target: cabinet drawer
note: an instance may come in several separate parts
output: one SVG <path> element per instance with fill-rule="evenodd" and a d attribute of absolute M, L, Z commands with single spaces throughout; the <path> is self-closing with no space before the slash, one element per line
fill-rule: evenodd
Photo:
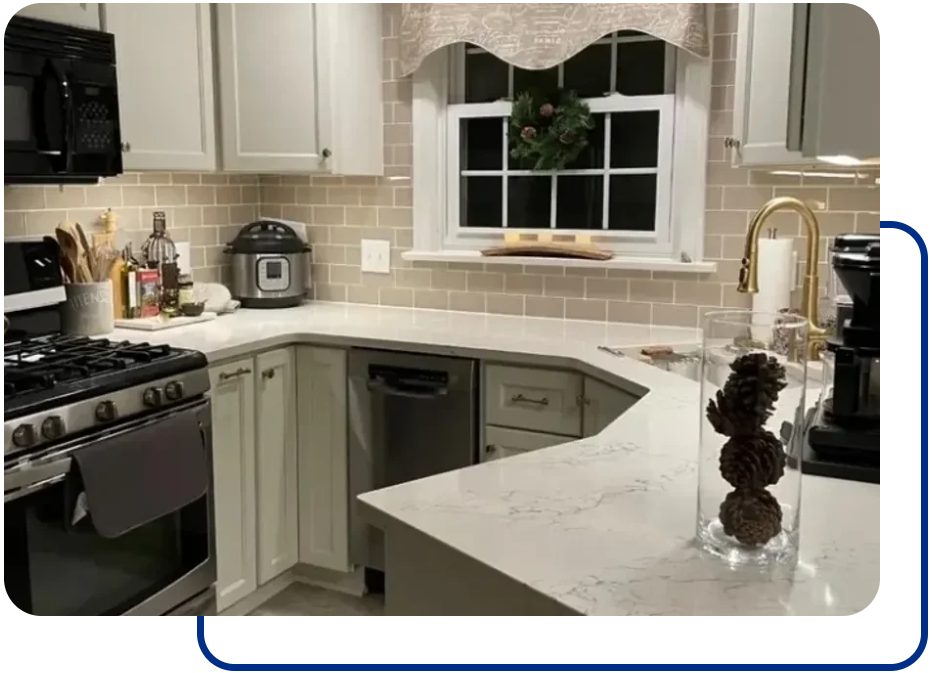
<path fill-rule="evenodd" d="M 490 364 L 486 369 L 486 422 L 491 425 L 503 426 L 577 437 L 581 436 L 581 408 L 579 403 L 582 393 L 582 376 L 576 373 L 554 370 L 521 368 Z"/>
<path fill-rule="evenodd" d="M 486 426 L 485 445 L 481 457 L 481 462 L 487 462 L 566 443 L 573 440 L 563 436 L 493 426 Z"/>

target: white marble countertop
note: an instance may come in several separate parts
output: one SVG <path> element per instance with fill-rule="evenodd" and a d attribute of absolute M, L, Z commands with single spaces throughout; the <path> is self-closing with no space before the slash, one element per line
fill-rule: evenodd
<path fill-rule="evenodd" d="M 212 322 L 153 333 L 117 330 L 110 337 L 200 349 L 212 363 L 290 342 L 364 346 L 573 367 L 645 396 L 597 437 L 402 484 L 360 496 L 369 518 L 386 527 L 401 522 L 584 614 L 818 615 L 856 613 L 871 603 L 879 584 L 879 486 L 810 476 L 804 476 L 800 563 L 791 577 L 762 574 L 755 569 L 732 570 L 692 547 L 696 502 L 696 465 L 699 392 L 696 383 L 626 358 L 619 358 L 598 350 L 597 345 L 626 346 L 697 343 L 696 330 L 316 303 L 293 309 L 240 311 Z"/>

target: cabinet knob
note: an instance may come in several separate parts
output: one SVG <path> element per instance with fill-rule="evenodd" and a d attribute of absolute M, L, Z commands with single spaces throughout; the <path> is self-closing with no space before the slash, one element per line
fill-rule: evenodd
<path fill-rule="evenodd" d="M 323 148 L 321 154 L 324 159 L 329 159 L 332 155 L 332 151 L 328 148 Z"/>
<path fill-rule="evenodd" d="M 275 376 L 275 372 L 274 368 L 268 368 L 270 369 L 263 370 L 262 375 L 263 379 L 273 379 Z"/>
<path fill-rule="evenodd" d="M 579 395 L 577 398 L 577 405 L 581 407 L 585 406 L 589 406 L 591 404 L 591 400 L 587 397 L 583 395 Z"/>
<path fill-rule="evenodd" d="M 723 140 L 725 148 L 736 149 L 740 148 L 741 143 L 737 138 L 731 137 L 727 137 Z"/>
<path fill-rule="evenodd" d="M 490 455 L 495 453 L 497 449 L 496 445 L 491 444 L 487 444 L 485 448 L 485 451 L 486 455 Z"/>
<path fill-rule="evenodd" d="M 121 148 L 122 152 L 127 153 L 131 151 L 131 146 L 129 142 L 125 142 L 121 143 Z"/>

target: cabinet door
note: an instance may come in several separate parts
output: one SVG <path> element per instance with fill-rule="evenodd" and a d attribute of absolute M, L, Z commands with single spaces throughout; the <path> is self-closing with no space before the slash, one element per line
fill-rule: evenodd
<path fill-rule="evenodd" d="M 480 458 L 481 462 L 487 462 L 566 443 L 574 440 L 563 436 L 492 426 L 486 426 L 485 441 L 487 442 Z"/>
<path fill-rule="evenodd" d="M 318 41 L 317 57 L 320 145 L 332 151 L 329 157 L 321 157 L 321 168 L 341 175 L 380 175 L 384 174 L 382 83 L 382 5 L 378 3 L 317 3 L 315 8 Z"/>
<path fill-rule="evenodd" d="M 349 524 L 348 477 L 346 352 L 338 349 L 299 346 L 297 350 L 298 450 L 300 545 L 299 559 L 303 563 L 339 571 L 349 571 Z"/>
<path fill-rule="evenodd" d="M 808 157 L 849 156 L 860 158 L 880 157 L 880 49 L 878 28 L 872 17 L 862 8 L 848 3 L 808 3 L 808 22 L 801 30 L 806 37 L 805 52 L 798 55 L 805 64 L 805 93 L 802 112 L 802 153 Z M 796 40 L 797 49 L 801 41 Z"/>
<path fill-rule="evenodd" d="M 263 172 L 320 170 L 320 151 L 317 127 L 315 4 L 311 3 L 223 3 L 217 5 L 217 33 L 223 169 L 228 170 Z"/>
<path fill-rule="evenodd" d="M 213 73 L 209 4 L 181 3 L 122 4 L 107 3 L 103 13 L 105 29 L 115 35 L 120 103 L 121 136 L 124 142 L 124 169 L 131 170 L 216 170 L 216 158 L 214 126 Z"/>
<path fill-rule="evenodd" d="M 740 143 L 734 154 L 734 163 L 741 165 L 787 165 L 807 163 L 800 152 L 787 149 L 794 19 L 793 3 L 740 3 L 739 10 L 734 113 L 734 135 Z"/>
<path fill-rule="evenodd" d="M 258 580 L 261 586 L 297 563 L 298 547 L 297 482 L 294 350 L 289 348 L 262 354 L 256 357 L 256 384 L 258 389 L 256 402 L 257 424 L 256 443 L 257 489 Z"/>
<path fill-rule="evenodd" d="M 218 611 L 222 611 L 254 591 L 257 587 L 256 564 L 256 515 L 255 434 L 255 404 L 252 358 L 211 369 L 212 435 L 214 486 L 214 506 L 217 571 L 216 595 Z"/>
<path fill-rule="evenodd" d="M 486 419 L 490 424 L 579 437 L 581 430 L 581 412 L 582 376 L 574 372 L 494 365 L 485 368 Z"/>
<path fill-rule="evenodd" d="M 639 398 L 632 394 L 609 385 L 594 378 L 586 377 L 585 382 L 583 413 L 583 437 L 590 437 L 599 433 L 633 405 Z"/>
<path fill-rule="evenodd" d="M 19 10 L 16 15 L 56 22 L 74 26 L 92 29 L 100 29 L 101 26 L 98 3 L 35 3 L 27 6 Z"/>

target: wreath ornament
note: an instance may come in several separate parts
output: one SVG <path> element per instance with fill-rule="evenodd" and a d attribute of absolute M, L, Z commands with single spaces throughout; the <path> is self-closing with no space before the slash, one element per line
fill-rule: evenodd
<path fill-rule="evenodd" d="M 509 132 L 512 158 L 534 163 L 532 170 L 552 171 L 561 170 L 577 158 L 588 144 L 587 134 L 595 125 L 588 105 L 580 100 L 576 92 L 571 90 L 559 90 L 553 93 L 544 95 L 527 91 L 519 94 L 513 104 Z"/>

